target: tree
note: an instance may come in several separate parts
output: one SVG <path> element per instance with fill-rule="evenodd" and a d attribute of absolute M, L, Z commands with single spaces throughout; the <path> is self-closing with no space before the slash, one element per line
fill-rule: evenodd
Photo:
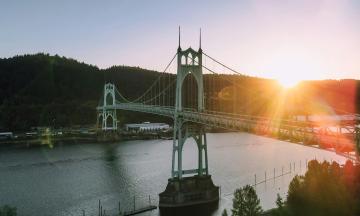
<path fill-rule="evenodd" d="M 284 202 L 282 198 L 278 193 L 277 195 L 276 204 L 279 209 L 283 209 L 284 205 Z"/>
<path fill-rule="evenodd" d="M 327 161 L 320 163 L 316 161 L 309 161 L 308 170 L 304 176 L 295 176 L 289 186 L 288 194 L 286 204 L 289 211 L 294 215 L 303 216 L 301 215 L 316 216 L 336 216 L 340 215 L 345 216 L 357 215 L 353 213 L 357 206 L 354 191 L 356 191 L 354 172 L 353 164 L 348 161 L 342 169 L 338 164 L 334 162 L 331 164 Z"/>
<path fill-rule="evenodd" d="M 286 206 L 284 201 L 282 197 L 278 194 L 277 195 L 276 204 L 277 208 L 278 209 L 272 210 L 272 215 L 275 216 L 282 216 L 289 215 L 286 209 Z"/>
<path fill-rule="evenodd" d="M 0 216 L 15 216 L 17 215 L 16 210 L 16 208 L 15 207 L 11 207 L 7 205 L 0 207 Z"/>
<path fill-rule="evenodd" d="M 222 213 L 222 216 L 228 216 L 227 210 L 225 208 Z"/>
<path fill-rule="evenodd" d="M 242 188 L 238 189 L 234 192 L 233 204 L 232 215 L 235 216 L 256 216 L 261 214 L 262 213 L 262 209 L 260 205 L 260 201 L 258 197 L 254 188 L 249 185 L 247 185 Z"/>

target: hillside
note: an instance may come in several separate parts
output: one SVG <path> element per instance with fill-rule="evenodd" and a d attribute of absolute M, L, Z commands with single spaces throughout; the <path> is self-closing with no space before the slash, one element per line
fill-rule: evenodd
<path fill-rule="evenodd" d="M 0 128 L 12 130 L 22 130 L 27 129 L 32 126 L 43 125 L 67 126 L 77 124 L 92 124 L 96 122 L 95 108 L 101 96 L 104 83 L 106 80 L 113 79 L 117 82 L 121 90 L 127 89 L 131 87 L 136 87 L 136 91 L 126 91 L 131 97 L 133 93 L 144 91 L 145 87 L 157 77 L 157 72 L 134 67 L 118 66 L 103 70 L 91 65 L 85 64 L 72 59 L 44 54 L 17 56 L 12 58 L 4 59 L 0 59 L 0 110 Z"/>
<path fill-rule="evenodd" d="M 32 126 L 53 126 L 57 127 L 84 124 L 93 124 L 97 121 L 95 108 L 101 96 L 103 86 L 106 81 L 112 81 L 116 84 L 120 92 L 130 98 L 135 98 L 147 89 L 158 76 L 159 72 L 142 69 L 137 67 L 115 66 L 105 69 L 100 69 L 95 66 L 79 62 L 73 59 L 45 54 L 34 54 L 14 57 L 0 60 L 0 130 L 25 130 Z M 286 104 L 282 115 L 317 113 L 333 113 L 360 112 L 359 106 L 360 98 L 360 82 L 355 80 L 341 80 L 309 81 L 303 82 L 285 95 L 275 81 L 271 80 L 250 77 L 232 76 L 227 76 L 235 85 L 230 82 L 222 82 L 217 87 L 218 92 L 211 103 L 221 105 L 228 111 L 235 111 L 239 113 L 271 116 L 280 103 Z M 120 112 L 119 117 L 122 122 L 156 121 L 160 118 L 145 114 L 130 115 L 126 112 Z M 237 98 L 238 103 L 234 106 L 228 106 L 230 98 Z M 169 120 L 159 119 L 163 121 Z"/>

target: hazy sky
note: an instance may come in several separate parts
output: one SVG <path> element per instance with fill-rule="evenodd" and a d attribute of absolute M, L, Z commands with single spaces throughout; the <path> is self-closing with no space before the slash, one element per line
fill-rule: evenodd
<path fill-rule="evenodd" d="M 202 47 L 205 52 L 241 72 L 255 76 L 275 78 L 287 76 L 293 79 L 360 78 L 360 0 L 266 0 L 220 1 L 183 0 L 179 1 L 165 0 L 118 0 L 114 1 L 70 0 L 0 0 L 0 57 L 9 57 L 19 54 L 43 52 L 74 58 L 104 68 L 113 65 L 123 65 L 138 66 L 150 69 L 162 70 L 176 51 L 178 41 L 177 30 L 179 24 L 182 28 L 182 48 L 190 46 L 198 49 L 198 31 L 201 26 L 203 34 Z"/>

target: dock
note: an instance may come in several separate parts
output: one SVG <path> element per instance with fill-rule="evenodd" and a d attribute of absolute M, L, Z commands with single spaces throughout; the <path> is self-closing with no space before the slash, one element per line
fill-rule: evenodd
<path fill-rule="evenodd" d="M 148 205 L 144 206 L 145 207 L 136 208 L 136 200 L 134 195 L 133 200 L 133 206 L 132 210 L 126 211 L 121 211 L 121 209 L 120 200 L 118 203 L 118 213 L 115 215 L 123 216 L 127 216 L 136 215 L 145 212 L 154 210 L 158 209 L 156 205 L 151 205 L 151 198 L 149 194 L 148 198 L 149 200 Z M 99 199 L 98 208 L 98 216 L 108 216 L 110 215 L 106 214 L 106 210 L 103 207 L 100 200 Z M 83 216 L 85 216 L 85 213 L 83 209 Z"/>

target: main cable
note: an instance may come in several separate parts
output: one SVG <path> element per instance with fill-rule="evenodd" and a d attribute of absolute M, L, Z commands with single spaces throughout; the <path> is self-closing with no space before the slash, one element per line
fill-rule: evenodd
<path fill-rule="evenodd" d="M 174 60 L 177 55 L 177 52 L 173 57 L 170 62 L 166 67 L 161 74 L 153 83 L 142 95 L 135 99 L 131 101 L 128 102 L 133 103 L 140 101 L 138 100 L 140 100 L 155 86 L 160 79 L 170 66 Z"/>
<path fill-rule="evenodd" d="M 229 67 L 217 60 L 208 55 L 204 52 L 203 53 L 204 55 L 217 63 L 226 68 L 237 74 L 242 76 L 246 76 L 246 75 L 239 72 Z"/>

